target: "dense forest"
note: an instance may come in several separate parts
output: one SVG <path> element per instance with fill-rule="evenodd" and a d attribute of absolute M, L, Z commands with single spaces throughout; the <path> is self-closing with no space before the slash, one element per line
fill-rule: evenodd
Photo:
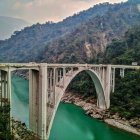
<path fill-rule="evenodd" d="M 134 62 L 138 62 L 139 65 L 140 63 L 140 26 L 136 26 L 136 27 L 129 29 L 125 34 L 124 38 L 120 40 L 113 40 L 112 43 L 108 45 L 105 53 L 105 58 L 104 62 L 106 63 L 119 64 L 127 64 L 131 65 L 133 61 Z"/>
<path fill-rule="evenodd" d="M 120 116 L 124 117 L 128 119 L 135 118 L 140 118 L 140 86 L 140 70 L 136 71 L 132 71 L 126 72 L 125 77 L 121 79 L 117 77 L 116 84 L 115 92 L 111 94 L 111 111 L 115 112 L 116 114 L 117 112 L 121 115 Z"/>
<path fill-rule="evenodd" d="M 115 93 L 112 94 L 111 99 L 112 99 L 111 106 L 111 110 L 114 112 L 118 112 L 121 116 L 126 118 L 129 119 L 136 117 L 140 118 L 140 107 L 139 109 L 140 103 L 140 71 L 138 70 L 136 71 L 128 71 L 124 72 L 126 73 L 125 77 L 121 79 L 117 76 L 116 83 L 117 83 L 116 86 Z M 124 38 L 120 40 L 114 40 L 107 48 L 105 56 L 105 62 L 115 64 L 127 64 L 131 65 L 133 61 L 134 62 L 138 62 L 136 63 L 140 64 L 140 26 L 139 26 L 132 28 L 127 31 Z"/>

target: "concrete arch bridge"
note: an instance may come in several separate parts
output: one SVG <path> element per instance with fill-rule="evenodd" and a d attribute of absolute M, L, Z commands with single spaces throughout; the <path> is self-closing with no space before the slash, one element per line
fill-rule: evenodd
<path fill-rule="evenodd" d="M 140 69 L 140 66 L 117 65 L 106 65 L 98 64 L 100 65 L 88 64 L 59 64 L 37 63 L 1 63 L 0 66 L 0 106 L 4 105 L 3 100 L 4 99 L 8 100 L 11 104 L 11 72 L 17 70 L 29 70 L 29 126 L 32 131 L 42 140 L 48 140 L 54 117 L 62 97 L 71 81 L 81 72 L 83 71 L 87 72 L 90 76 L 96 89 L 97 97 L 97 107 L 104 109 L 108 109 L 110 106 L 110 93 L 115 91 L 115 70 L 120 68 L 120 73 L 121 77 L 124 77 L 124 69 Z"/>

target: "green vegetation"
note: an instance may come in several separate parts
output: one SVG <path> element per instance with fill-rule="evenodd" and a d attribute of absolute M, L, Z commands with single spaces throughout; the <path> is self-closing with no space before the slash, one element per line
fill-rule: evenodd
<path fill-rule="evenodd" d="M 90 76 L 85 72 L 82 72 L 78 74 L 73 80 L 68 87 L 67 91 L 68 89 L 68 91 L 80 93 L 86 96 L 91 96 L 92 94 L 95 98 L 97 96 L 96 93 L 96 91 L 92 80 Z"/>
<path fill-rule="evenodd" d="M 137 26 L 133 28 L 128 30 L 125 34 L 124 39 L 120 40 L 112 40 L 114 41 L 110 44 L 108 46 L 105 53 L 105 60 L 103 60 L 107 63 L 120 64 L 127 64 L 131 65 L 132 62 L 138 62 L 140 65 L 140 26 Z"/>
<path fill-rule="evenodd" d="M 11 140 L 13 138 L 10 131 L 10 110 L 9 105 L 3 105 L 5 106 L 1 106 L 0 109 L 0 140 Z"/>
<path fill-rule="evenodd" d="M 129 119 L 137 117 L 139 118 L 140 116 L 140 71 L 127 71 L 129 72 L 125 72 L 125 77 L 121 79 L 117 74 L 116 82 L 116 86 L 115 93 L 112 93 L 111 96 L 111 111 L 115 113 L 117 113 L 118 112 L 120 116 Z M 140 63 L 140 26 L 138 26 L 131 29 L 126 32 L 124 38 L 120 40 L 113 40 L 113 42 L 109 45 L 108 46 L 105 54 L 105 58 L 104 62 L 108 63 L 119 64 L 127 64 L 131 65 L 132 62 L 138 62 L 139 65 Z"/>
<path fill-rule="evenodd" d="M 127 73 L 124 78 L 117 78 L 116 83 L 116 87 L 115 92 L 111 94 L 111 111 L 115 113 L 119 113 L 120 116 L 129 119 L 136 117 L 140 117 L 140 84 L 140 70 L 136 71 L 131 71 L 127 72 Z"/>
<path fill-rule="evenodd" d="M 9 105 L 5 104 L 6 105 L 0 106 L 0 140 L 16 140 L 14 139 L 18 138 L 18 140 L 20 139 L 25 140 L 37 140 L 37 138 L 33 132 L 29 131 L 25 124 L 26 123 L 22 123 L 18 121 L 15 121 L 13 118 L 11 121 L 10 116 L 10 109 Z M 10 128 L 10 122 L 12 126 Z M 16 133 L 16 137 L 15 136 Z"/>

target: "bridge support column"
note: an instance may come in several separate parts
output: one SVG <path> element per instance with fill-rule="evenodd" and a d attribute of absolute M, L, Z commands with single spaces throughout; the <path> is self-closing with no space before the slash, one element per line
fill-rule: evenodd
<path fill-rule="evenodd" d="M 8 90 L 7 88 L 8 95 L 8 100 L 10 104 L 11 107 L 11 72 L 10 68 L 8 68 L 7 79 L 8 88 L 7 86 Z"/>
<path fill-rule="evenodd" d="M 40 65 L 39 74 L 39 135 L 41 139 L 42 140 L 47 140 L 47 109 L 48 95 L 48 91 L 47 87 L 48 89 L 47 74 L 47 65 L 43 64 Z"/>
<path fill-rule="evenodd" d="M 110 106 L 110 99 L 111 85 L 111 65 L 107 65 L 106 74 L 105 83 L 104 87 L 105 85 L 104 89 L 105 91 L 105 95 L 106 107 L 109 108 Z"/>
<path fill-rule="evenodd" d="M 112 91 L 114 94 L 115 88 L 115 68 L 113 68 L 112 71 Z"/>
<path fill-rule="evenodd" d="M 11 105 L 11 72 L 9 68 L 7 69 L 6 70 L 6 71 L 1 70 L 0 73 L 0 101 L 2 107 L 4 105 L 7 104 Z"/>
<path fill-rule="evenodd" d="M 54 68 L 53 71 L 53 104 L 54 106 L 56 101 L 55 100 L 55 92 L 56 80 L 56 68 Z"/>
<path fill-rule="evenodd" d="M 39 114 L 38 115 L 39 105 L 39 100 L 38 102 L 39 94 L 39 71 L 34 70 L 30 70 L 29 73 L 29 128 L 36 134 L 38 134 L 38 120 L 39 122 L 38 118 Z"/>
<path fill-rule="evenodd" d="M 29 85 L 30 89 L 29 87 L 30 98 L 29 102 L 30 110 L 30 120 L 29 125 L 31 130 L 37 135 L 40 140 L 47 140 L 47 106 L 48 94 L 47 87 L 47 65 L 45 64 L 41 64 L 39 67 L 39 72 L 38 72 L 34 70 L 30 70 Z"/>
<path fill-rule="evenodd" d="M 12 110 L 11 112 L 12 104 L 11 91 L 11 86 L 12 88 L 11 83 L 11 71 L 9 67 L 8 66 L 7 77 L 7 94 L 8 102 L 10 106 L 10 124 L 9 125 L 11 133 L 12 131 L 12 119 L 11 121 L 12 115 Z"/>
<path fill-rule="evenodd" d="M 121 68 L 120 70 L 120 74 L 121 78 L 124 78 L 124 68 Z"/>
<path fill-rule="evenodd" d="M 6 78 L 7 72 L 5 71 L 1 71 L 1 81 L 0 85 L 1 83 L 0 88 L 0 93 L 1 91 L 0 96 L 1 106 L 4 106 L 5 104 L 6 98 L 6 93 L 7 95 L 6 91 L 6 87 L 5 89 L 7 81 Z"/>

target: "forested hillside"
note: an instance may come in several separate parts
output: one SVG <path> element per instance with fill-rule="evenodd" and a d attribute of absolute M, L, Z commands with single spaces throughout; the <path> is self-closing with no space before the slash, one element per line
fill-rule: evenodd
<path fill-rule="evenodd" d="M 119 40 L 112 40 L 114 41 L 110 44 L 108 46 L 105 53 L 105 58 L 104 62 L 106 63 L 119 64 L 132 64 L 132 62 L 138 62 L 139 65 L 140 63 L 140 26 L 135 26 L 137 27 L 134 27 L 128 30 L 125 34 L 124 38 Z"/>
<path fill-rule="evenodd" d="M 45 62 L 78 63 L 83 63 L 87 62 L 90 63 L 97 62 L 98 58 L 102 57 L 108 43 L 111 43 L 112 39 L 117 39 L 121 38 L 128 29 L 135 25 L 138 25 L 140 22 L 140 12 L 138 8 L 138 3 L 125 2 L 127 3 L 116 4 L 112 4 L 106 3 L 95 6 L 86 11 L 81 12 L 65 19 L 61 22 L 57 23 L 48 22 L 42 25 L 38 24 L 26 28 L 20 32 L 15 32 L 13 36 L 9 39 L 5 41 L 0 41 L 0 58 L 1 62 L 30 62 L 28 61 Z"/>
<path fill-rule="evenodd" d="M 125 71 L 125 76 L 124 78 L 120 78 L 118 73 L 117 71 L 116 80 L 116 84 L 115 93 L 112 93 L 111 96 L 111 111 L 113 111 L 115 113 L 120 113 L 118 114 L 122 117 L 128 118 L 126 119 L 130 120 L 131 125 L 136 127 L 139 128 L 140 128 L 140 123 L 138 119 L 140 116 L 140 112 L 139 108 L 140 104 L 140 85 L 139 87 L 140 81 L 140 72 L 139 70 L 131 71 L 133 70 L 129 71 Z M 117 64 L 127 64 L 131 65 L 132 62 L 138 62 L 139 65 L 140 63 L 140 26 L 138 26 L 130 29 L 126 32 L 124 38 L 119 40 L 115 40 L 109 45 L 108 46 L 105 53 L 105 57 L 104 62 L 108 63 Z"/>

